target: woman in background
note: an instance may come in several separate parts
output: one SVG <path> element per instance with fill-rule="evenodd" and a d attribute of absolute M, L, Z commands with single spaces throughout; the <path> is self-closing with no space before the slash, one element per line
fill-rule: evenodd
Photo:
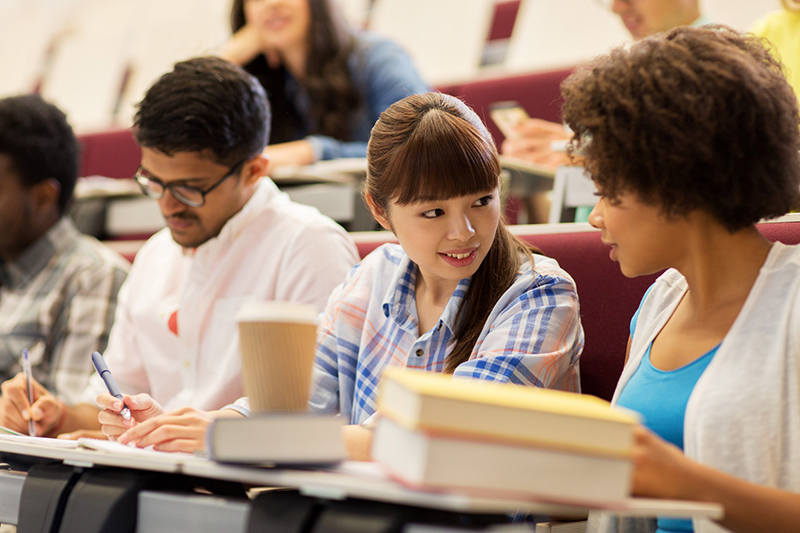
<path fill-rule="evenodd" d="M 231 15 L 233 38 L 222 53 L 223 57 L 241 66 L 258 78 L 267 91 L 272 111 L 271 145 L 265 150 L 273 165 L 304 165 L 320 160 L 348 157 L 365 157 L 370 130 L 381 113 L 390 105 L 408 95 L 427 91 L 428 87 L 420 78 L 406 53 L 392 42 L 366 32 L 354 32 L 348 28 L 332 0 L 234 0 Z"/>
<path fill-rule="evenodd" d="M 719 27 L 679 28 L 613 51 L 572 75 L 563 85 L 565 122 L 574 130 L 573 147 L 579 149 L 601 196 L 589 219 L 612 248 L 610 254 L 628 278 L 667 270 L 646 293 L 632 322 L 627 360 L 613 402 L 640 412 L 648 429 L 639 430 L 635 441 L 633 493 L 639 496 L 717 502 L 725 507 L 721 521 L 661 519 L 638 531 L 678 532 L 693 531 L 779 532 L 800 530 L 800 247 L 769 242 L 754 226 L 760 219 L 781 216 L 800 204 L 800 124 L 797 101 L 777 62 L 756 38 Z M 629 531 L 630 519 L 605 518 L 601 531 Z"/>

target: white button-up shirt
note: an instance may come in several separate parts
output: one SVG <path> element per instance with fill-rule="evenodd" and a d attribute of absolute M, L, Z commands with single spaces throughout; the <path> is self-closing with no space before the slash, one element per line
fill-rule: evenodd
<path fill-rule="evenodd" d="M 332 290 L 340 283 L 359 258 L 353 242 L 342 228 L 313 208 L 293 203 L 266 177 L 246 205 L 224 225 L 219 235 L 190 252 L 175 243 L 167 228 L 153 236 L 138 253 L 127 280 L 122 288 L 105 359 L 122 392 L 129 394 L 147 392 L 167 410 L 188 406 L 206 410 L 218 409 L 243 395 L 238 330 L 234 315 L 246 300 L 275 300 L 308 303 L 322 310 Z M 97 395 L 107 390 L 96 373 L 83 395 L 83 401 L 94 403 Z"/>

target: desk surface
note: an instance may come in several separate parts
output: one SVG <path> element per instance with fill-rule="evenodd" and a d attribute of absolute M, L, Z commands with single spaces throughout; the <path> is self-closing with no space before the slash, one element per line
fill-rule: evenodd
<path fill-rule="evenodd" d="M 648 516 L 688 516 L 718 518 L 722 516 L 721 505 L 635 498 L 595 505 L 568 504 L 529 499 L 508 499 L 477 497 L 468 494 L 423 492 L 405 487 L 388 478 L 376 464 L 347 462 L 332 469 L 322 470 L 310 470 L 242 467 L 219 464 L 202 457 L 134 449 L 129 453 L 119 454 L 74 447 L 70 448 L 31 444 L 27 441 L 16 441 L 10 438 L 1 438 L 0 451 L 58 460 L 78 467 L 107 466 L 175 473 L 213 479 L 232 481 L 261 486 L 296 488 L 306 495 L 330 499 L 356 498 L 467 513 L 497 513 L 518 512 L 579 518 L 585 516 L 590 508 L 603 508 L 627 515 Z M 0 500 L 19 501 L 22 484 L 18 474 L 3 473 L 0 477 Z M 0 516 L 0 522 L 15 523 L 17 517 Z"/>

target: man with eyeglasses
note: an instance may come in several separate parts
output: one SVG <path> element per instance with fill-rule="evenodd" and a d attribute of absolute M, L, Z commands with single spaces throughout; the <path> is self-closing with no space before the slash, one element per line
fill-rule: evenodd
<path fill-rule="evenodd" d="M 595 0 L 620 17 L 621 21 L 635 40 L 640 40 L 652 34 L 671 29 L 678 26 L 700 26 L 711 23 L 711 20 L 701 14 L 699 0 Z M 534 118 L 518 125 L 515 137 L 506 138 L 501 145 L 501 153 L 507 156 L 525 159 L 535 163 L 553 167 L 569 164 L 569 159 L 564 152 L 555 151 L 551 148 L 553 141 L 564 141 L 572 136 L 561 124 Z M 546 222 L 547 214 L 538 217 Z"/>
<path fill-rule="evenodd" d="M 322 310 L 332 289 L 341 282 L 358 258 L 354 244 L 342 228 L 313 208 L 293 203 L 267 178 L 263 178 L 269 161 L 261 154 L 267 142 L 270 119 L 267 98 L 259 82 L 240 68 L 219 58 L 207 57 L 180 62 L 149 89 L 136 114 L 133 131 L 142 151 L 141 165 L 134 177 L 146 195 L 157 200 L 168 227 L 151 237 L 139 251 L 120 294 L 119 305 L 104 358 L 123 394 L 148 393 L 148 402 L 127 404 L 133 415 L 130 424 L 183 407 L 182 413 L 217 410 L 243 395 L 237 326 L 233 316 L 246 300 L 278 300 L 311 304 Z M 119 400 L 109 395 L 101 377 L 93 375 L 80 403 L 44 412 L 38 422 L 43 434 L 54 435 L 54 428 L 79 436 L 101 427 L 98 418 L 120 412 Z M 105 402 L 99 411 L 96 400 L 100 394 Z"/>
<path fill-rule="evenodd" d="M 28 420 L 21 415 L 29 410 L 23 371 L 23 351 L 28 349 L 28 359 L 34 378 L 69 402 L 78 401 L 93 369 L 85 354 L 106 348 L 119 291 L 128 271 L 128 262 L 93 238 L 80 234 L 69 217 L 68 212 L 79 171 L 79 145 L 64 113 L 37 95 L 24 95 L 0 99 L 0 379 L 3 393 L 0 399 L 0 425 L 25 433 L 29 432 Z"/>
<path fill-rule="evenodd" d="M 699 0 L 596 0 L 601 4 L 618 15 L 625 26 L 635 40 L 639 40 L 649 35 L 674 28 L 679 26 L 702 25 L 711 22 L 700 14 Z"/>

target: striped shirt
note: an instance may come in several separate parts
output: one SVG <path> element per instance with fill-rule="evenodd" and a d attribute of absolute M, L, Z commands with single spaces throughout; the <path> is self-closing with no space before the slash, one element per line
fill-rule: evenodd
<path fill-rule="evenodd" d="M 318 413 L 341 413 L 353 424 L 362 424 L 376 412 L 377 388 L 384 367 L 399 366 L 442 373 L 456 324 L 456 316 L 470 282 L 470 277 L 460 281 L 436 325 L 429 331 L 420 334 L 417 325 L 415 286 L 418 269 L 399 245 L 387 244 L 377 249 L 351 270 L 346 280 L 331 296 L 320 324 L 309 409 Z M 579 392 L 579 357 L 583 348 L 583 331 L 580 323 L 578 298 L 573 280 L 551 259 L 536 255 L 534 269 L 528 262 L 523 266 L 512 285 L 500 298 L 492 310 L 467 361 L 458 366 L 453 375 Z"/>
<path fill-rule="evenodd" d="M 91 351 L 104 351 L 113 320 L 119 289 L 127 274 L 128 262 L 93 238 L 81 235 L 68 218 L 64 217 L 11 263 L 0 263 L 0 379 L 5 381 L 21 370 L 21 355 L 24 348 L 28 348 L 34 377 L 44 386 L 68 403 L 75 403 L 86 385 L 93 370 L 90 358 Z"/>

